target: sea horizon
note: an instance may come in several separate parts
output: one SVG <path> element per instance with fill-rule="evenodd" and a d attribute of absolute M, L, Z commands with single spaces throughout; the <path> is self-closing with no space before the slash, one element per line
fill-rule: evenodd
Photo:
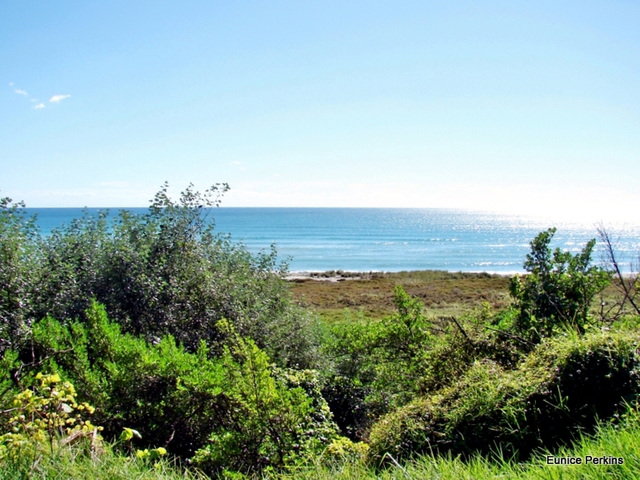
<path fill-rule="evenodd" d="M 279 259 L 287 262 L 289 273 L 316 272 L 339 270 L 347 272 L 394 272 L 414 270 L 434 270 L 512 274 L 524 272 L 523 265 L 532 240 L 539 232 L 552 227 L 558 228 L 551 247 L 577 252 L 592 238 L 597 238 L 598 222 L 552 219 L 541 216 L 448 208 L 346 207 L 243 207 L 225 206 L 211 208 L 210 213 L 217 233 L 245 246 L 253 254 L 268 253 L 274 245 Z M 25 209 L 28 214 L 35 214 L 43 236 L 85 214 L 93 215 L 107 210 L 112 219 L 122 210 L 140 214 L 148 212 L 149 207 L 114 208 L 30 207 Z M 640 229 L 637 224 L 602 222 L 614 239 L 620 256 L 637 258 L 640 247 Z M 599 261 L 599 252 L 597 247 L 593 261 Z"/>

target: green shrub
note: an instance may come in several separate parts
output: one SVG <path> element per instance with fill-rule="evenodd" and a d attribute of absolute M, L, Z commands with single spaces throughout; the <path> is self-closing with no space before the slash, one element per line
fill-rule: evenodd
<path fill-rule="evenodd" d="M 110 321 L 103 306 L 94 302 L 85 314 L 86 322 L 72 322 L 66 325 L 48 317 L 33 326 L 32 354 L 37 361 L 71 380 L 78 390 L 80 397 L 97 407 L 95 420 L 105 428 L 105 435 L 116 439 L 124 427 L 136 428 L 142 435 L 141 447 L 166 446 L 172 453 L 185 457 L 191 456 L 221 422 L 220 410 L 224 411 L 229 400 L 222 392 L 224 384 L 221 362 L 209 358 L 204 345 L 192 355 L 176 344 L 172 337 L 165 337 L 152 346 L 143 339 L 121 333 L 119 325 Z"/>
<path fill-rule="evenodd" d="M 482 359 L 489 359 L 508 369 L 514 368 L 522 354 L 510 335 L 489 326 L 494 322 L 491 310 L 485 306 L 459 319 L 449 317 L 430 320 L 423 315 L 421 303 L 407 295 L 401 287 L 396 287 L 395 294 L 397 313 L 378 322 L 361 319 L 334 324 L 332 341 L 327 347 L 329 354 L 334 360 L 334 371 L 323 392 L 343 433 L 353 440 L 364 439 L 371 423 L 379 416 L 402 406 L 420 396 L 447 386 L 464 375 L 473 363 Z"/>
<path fill-rule="evenodd" d="M 343 433 L 353 439 L 361 439 L 373 418 L 409 401 L 414 397 L 420 386 L 418 381 L 425 369 L 424 356 L 433 343 L 431 324 L 422 312 L 423 306 L 420 301 L 409 296 L 400 285 L 394 289 L 394 300 L 397 313 L 376 322 L 364 319 L 336 324 L 332 327 L 332 336 L 326 344 L 327 355 L 333 359 L 333 371 L 323 391 Z"/>
<path fill-rule="evenodd" d="M 23 203 L 14 203 L 9 197 L 0 198 L 0 356 L 7 349 L 19 347 L 26 337 L 33 318 L 29 315 L 39 283 L 38 279 L 37 244 L 37 231 L 34 218 L 26 215 Z"/>
<path fill-rule="evenodd" d="M 465 374 L 476 361 L 488 360 L 508 370 L 515 368 L 526 350 L 511 334 L 493 326 L 502 320 L 507 312 L 494 312 L 485 304 L 459 318 L 445 316 L 433 322 L 437 332 L 430 347 L 423 355 L 424 366 L 422 375 L 416 379 L 420 394 L 429 393 L 450 385 Z"/>
<path fill-rule="evenodd" d="M 513 277 L 510 286 L 510 291 L 520 313 L 516 326 L 518 331 L 536 341 L 543 337 L 552 335 L 558 327 L 570 326 L 582 333 L 587 323 L 589 309 L 594 296 L 603 290 L 610 281 L 610 275 L 599 267 L 591 265 L 591 257 L 596 239 L 589 241 L 580 253 L 573 255 L 569 252 L 564 252 L 557 248 L 552 251 L 549 245 L 556 231 L 555 227 L 539 234 L 531 243 L 531 253 L 527 254 L 524 268 L 529 274 L 523 277 L 517 276 Z"/>
<path fill-rule="evenodd" d="M 331 419 L 331 413 L 314 385 L 314 373 L 274 371 L 266 354 L 258 349 L 253 341 L 243 339 L 231 332 L 233 339 L 231 347 L 226 347 L 222 360 L 225 382 L 225 393 L 234 401 L 231 421 L 214 431 L 206 445 L 195 453 L 194 464 L 209 474 L 220 473 L 223 469 L 245 473 L 254 473 L 267 469 L 279 469 L 299 463 L 321 452 L 330 440 L 337 437 L 337 430 Z M 306 393 L 302 385 L 314 393 L 313 398 Z M 228 324 L 221 327 L 226 329 L 231 328 Z"/>
<path fill-rule="evenodd" d="M 212 355 L 221 354 L 226 339 L 215 326 L 220 319 L 227 319 L 242 336 L 251 338 L 281 366 L 314 368 L 319 359 L 319 331 L 315 318 L 293 304 L 287 284 L 282 277 L 287 268 L 286 263 L 279 262 L 275 248 L 253 256 L 242 244 L 235 244 L 226 236 L 216 234 L 211 213 L 228 187 L 224 184 L 215 185 L 202 194 L 189 185 L 176 201 L 170 199 L 166 183 L 155 197 L 147 213 L 138 215 L 123 211 L 111 218 L 105 210 L 96 215 L 85 214 L 44 237 L 40 236 L 33 219 L 28 218 L 21 204 L 13 204 L 9 198 L 0 200 L 0 351 L 19 344 L 26 337 L 32 322 L 50 316 L 64 322 L 83 318 L 93 298 L 105 306 L 111 318 L 119 323 L 125 332 L 143 336 L 151 343 L 169 334 L 189 351 L 196 352 L 201 340 L 207 341 Z"/>
<path fill-rule="evenodd" d="M 76 385 L 79 397 L 95 406 L 94 421 L 104 427 L 105 438 L 116 439 L 124 428 L 136 429 L 143 438 L 137 442 L 142 450 L 158 446 L 184 459 L 194 457 L 194 462 L 211 473 L 223 471 L 259 472 L 267 468 L 280 469 L 319 453 L 338 434 L 328 407 L 320 393 L 322 385 L 317 372 L 282 369 L 271 363 L 269 357 L 252 340 L 241 337 L 229 322 L 220 322 L 217 327 L 228 340 L 221 356 L 211 356 L 203 342 L 195 353 L 188 352 L 169 336 L 152 345 L 141 338 L 121 333 L 119 325 L 110 321 L 103 306 L 93 302 L 85 315 L 86 321 L 63 324 L 49 317 L 35 324 L 29 351 L 33 364 L 58 372 Z"/>
<path fill-rule="evenodd" d="M 598 418 L 610 418 L 622 411 L 625 401 L 633 401 L 640 392 L 640 359 L 637 352 L 639 338 L 637 332 L 593 333 L 582 338 L 575 335 L 550 339 L 543 342 L 514 370 L 506 370 L 491 360 L 477 361 L 460 380 L 434 394 L 423 397 L 380 419 L 370 433 L 370 458 L 376 462 L 382 461 L 387 453 L 396 458 L 408 457 L 425 452 L 463 454 L 500 452 L 524 458 L 537 448 L 553 448 L 572 439 L 581 432 L 587 432 L 594 428 Z"/>

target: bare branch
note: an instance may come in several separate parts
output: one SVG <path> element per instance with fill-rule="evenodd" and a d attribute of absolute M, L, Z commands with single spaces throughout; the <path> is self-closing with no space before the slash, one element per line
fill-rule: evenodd
<path fill-rule="evenodd" d="M 605 247 L 606 262 L 611 266 L 618 280 L 623 297 L 618 314 L 620 314 L 626 302 L 630 304 L 639 315 L 640 313 L 640 309 L 635 301 L 637 290 L 636 286 L 640 277 L 637 273 L 630 278 L 623 275 L 616 257 L 615 250 L 609 234 L 602 224 L 598 228 L 598 233 Z"/>

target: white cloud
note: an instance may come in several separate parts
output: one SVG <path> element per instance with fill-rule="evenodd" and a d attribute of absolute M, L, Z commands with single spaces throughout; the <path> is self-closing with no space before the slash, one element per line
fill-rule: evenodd
<path fill-rule="evenodd" d="M 57 95 L 53 95 L 49 100 L 49 102 L 54 103 L 58 103 L 67 98 L 71 97 L 72 96 L 68 94 L 62 95 L 63 94 L 59 94 Z"/>
<path fill-rule="evenodd" d="M 14 87 L 14 82 L 10 82 L 9 86 L 13 89 L 14 93 L 22 96 L 29 97 L 29 100 L 34 104 L 33 107 L 35 109 L 41 109 L 46 107 L 46 102 L 40 102 L 36 97 L 31 97 L 27 91 L 20 88 Z M 72 96 L 69 94 L 56 94 L 49 98 L 48 102 L 57 104 L 66 99 Z"/>

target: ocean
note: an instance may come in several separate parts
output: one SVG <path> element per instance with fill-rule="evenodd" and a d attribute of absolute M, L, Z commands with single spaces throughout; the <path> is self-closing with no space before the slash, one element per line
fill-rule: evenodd
<path fill-rule="evenodd" d="M 252 252 L 269 251 L 271 244 L 275 245 L 279 258 L 287 261 L 291 272 L 336 270 L 355 271 L 378 271 L 435 270 L 510 274 L 523 271 L 522 265 L 530 248 L 529 242 L 541 231 L 551 227 L 558 228 L 552 246 L 577 253 L 589 239 L 598 237 L 596 224 L 573 221 L 555 221 L 538 217 L 447 209 L 345 208 L 244 208 L 222 207 L 213 209 L 212 215 L 217 233 L 230 235 L 233 241 L 242 243 Z M 637 260 L 640 249 L 640 225 L 619 224 L 609 225 L 605 223 L 623 263 Z M 35 214 L 43 236 L 82 215 L 83 208 L 28 208 L 27 212 Z M 147 208 L 131 208 L 133 213 L 145 213 Z M 593 260 L 599 262 L 602 256 L 597 248 Z M 89 214 L 95 215 L 101 209 L 86 209 Z M 110 209 L 110 214 L 115 215 L 119 209 Z"/>

